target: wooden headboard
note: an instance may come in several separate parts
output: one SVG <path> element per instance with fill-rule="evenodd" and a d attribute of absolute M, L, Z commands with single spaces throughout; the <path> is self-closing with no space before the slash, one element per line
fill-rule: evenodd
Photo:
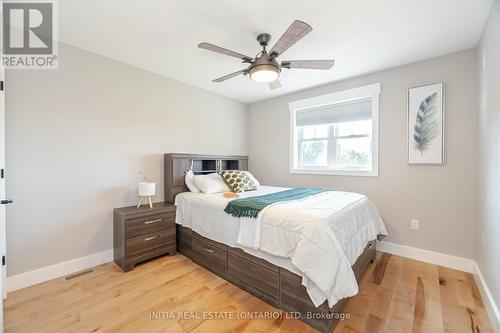
<path fill-rule="evenodd" d="M 178 193 L 189 191 L 185 184 L 185 173 L 192 168 L 195 174 L 206 174 L 226 170 L 248 170 L 248 156 L 230 156 L 210 155 L 188 154 L 182 154 L 170 153 L 164 155 L 164 201 L 170 203 L 174 203 L 175 197 Z"/>

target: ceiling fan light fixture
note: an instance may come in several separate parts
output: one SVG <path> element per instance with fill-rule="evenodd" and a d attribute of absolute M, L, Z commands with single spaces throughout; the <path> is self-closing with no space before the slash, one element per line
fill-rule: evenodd
<path fill-rule="evenodd" d="M 218 46 L 205 42 L 198 44 L 199 48 L 240 59 L 243 64 L 247 64 L 248 67 L 212 80 L 212 82 L 222 82 L 240 75 L 249 75 L 251 80 L 260 83 L 267 83 L 270 89 L 276 89 L 282 87 L 279 78 L 282 68 L 291 69 L 304 69 L 327 70 L 332 69 L 335 60 L 284 60 L 278 63 L 277 59 L 287 50 L 312 31 L 312 27 L 305 22 L 298 20 L 294 20 L 288 28 L 269 51 L 267 49 L 271 36 L 266 33 L 262 33 L 257 36 L 257 40 L 263 49 L 253 58 L 243 54 Z"/>
<path fill-rule="evenodd" d="M 264 64 L 262 65 L 258 65 L 253 67 L 249 70 L 250 76 L 251 79 L 256 82 L 263 83 L 267 83 L 275 81 L 279 76 L 279 70 L 276 66 Z"/>

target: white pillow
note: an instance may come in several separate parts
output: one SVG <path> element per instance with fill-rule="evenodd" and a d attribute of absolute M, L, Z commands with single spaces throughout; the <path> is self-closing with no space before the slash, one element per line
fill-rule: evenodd
<path fill-rule="evenodd" d="M 198 193 L 201 192 L 201 191 L 196 184 L 194 178 L 195 176 L 192 170 L 190 170 L 186 173 L 185 178 L 185 183 L 189 190 L 194 193 Z"/>
<path fill-rule="evenodd" d="M 260 187 L 260 183 L 249 171 L 245 171 L 245 172 L 249 178 L 250 178 L 257 188 Z"/>
<path fill-rule="evenodd" d="M 215 174 L 203 175 L 195 175 L 194 178 L 195 183 L 202 192 L 206 194 L 211 194 L 223 192 L 229 192 L 230 190 L 228 186 L 224 182 L 221 176 L 216 173 Z"/>

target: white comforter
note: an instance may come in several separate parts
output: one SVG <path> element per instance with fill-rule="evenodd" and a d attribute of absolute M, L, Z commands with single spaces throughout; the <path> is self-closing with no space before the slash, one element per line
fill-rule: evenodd
<path fill-rule="evenodd" d="M 317 307 L 327 299 L 330 307 L 343 298 L 355 295 L 358 291 L 357 283 L 351 267 L 362 252 L 367 243 L 375 238 L 379 234 L 386 234 L 385 226 L 370 200 L 361 194 L 346 192 L 328 191 L 298 200 L 277 203 L 269 206 L 262 210 L 257 219 L 239 218 L 239 229 L 236 243 L 241 247 L 262 251 L 273 255 L 291 259 L 293 265 L 303 277 L 302 283 L 306 288 L 313 302 Z M 266 187 L 262 186 L 259 191 L 243 193 L 242 198 L 285 190 L 285 188 Z M 220 207 L 225 208 L 225 204 Z"/>

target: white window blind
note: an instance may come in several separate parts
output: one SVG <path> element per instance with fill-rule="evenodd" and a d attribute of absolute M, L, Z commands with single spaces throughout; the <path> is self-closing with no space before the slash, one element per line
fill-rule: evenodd
<path fill-rule="evenodd" d="M 350 122 L 371 119 L 372 109 L 372 102 L 371 98 L 365 98 L 363 99 L 330 105 L 298 111 L 296 112 L 296 126 L 305 126 L 346 122 Z"/>
<path fill-rule="evenodd" d="M 360 175 L 373 176 L 378 174 L 378 97 L 380 90 L 380 84 L 362 87 L 301 101 L 290 103 L 291 119 L 291 162 L 290 173 L 317 173 L 341 175 Z"/>

